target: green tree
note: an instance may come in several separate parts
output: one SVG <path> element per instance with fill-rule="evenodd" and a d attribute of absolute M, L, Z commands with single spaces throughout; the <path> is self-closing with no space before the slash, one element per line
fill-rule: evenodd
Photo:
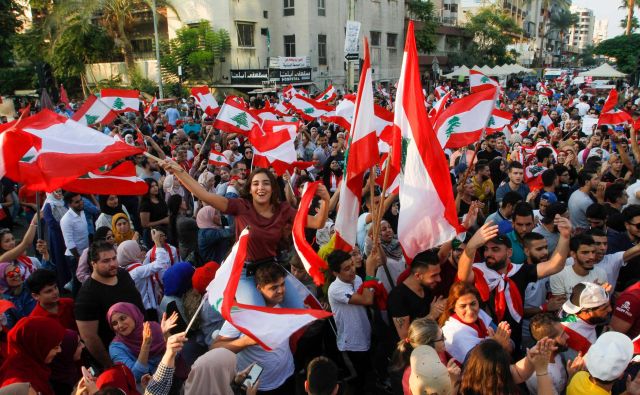
<path fill-rule="evenodd" d="M 580 54 L 579 54 L 577 59 L 579 64 L 584 67 L 593 66 L 596 64 L 596 61 L 594 53 L 595 47 L 592 45 L 587 45 L 583 50 Z"/>
<path fill-rule="evenodd" d="M 640 24 L 638 21 L 637 17 L 633 16 L 631 22 L 631 31 L 632 33 L 636 31 L 640 26 Z M 620 20 L 620 27 L 625 28 L 626 30 L 627 24 L 627 19 L 625 18 Z"/>
<path fill-rule="evenodd" d="M 625 27 L 625 35 L 630 36 L 632 33 L 633 29 L 634 15 L 634 11 L 635 7 L 640 7 L 640 3 L 634 0 L 622 0 L 621 6 L 619 6 L 619 9 L 627 9 L 627 16 L 623 26 L 621 27 Z"/>
<path fill-rule="evenodd" d="M 23 15 L 24 11 L 23 7 L 15 0 L 0 0 L 0 67 L 7 67 L 13 65 L 12 41 L 23 24 L 23 21 L 20 16 Z"/>
<path fill-rule="evenodd" d="M 507 15 L 501 10 L 495 7 L 486 7 L 480 9 L 475 15 L 471 16 L 465 28 L 474 40 L 468 45 L 465 55 L 476 60 L 481 59 L 483 63 L 493 66 L 497 64 L 510 63 L 514 63 L 517 53 L 507 50 L 507 46 L 514 43 L 517 37 L 523 33 L 521 28 Z"/>
<path fill-rule="evenodd" d="M 228 32 L 224 29 L 213 30 L 208 21 L 202 20 L 196 27 L 184 27 L 176 31 L 176 38 L 161 43 L 161 66 L 164 77 L 172 81 L 178 80 L 178 66 L 182 66 L 183 73 L 190 81 L 201 81 L 212 82 L 217 80 L 216 74 L 223 57 L 230 52 L 231 45 Z"/>
<path fill-rule="evenodd" d="M 576 25 L 579 21 L 579 17 L 577 14 L 573 13 L 566 9 L 560 9 L 559 11 L 552 14 L 550 20 L 550 31 L 557 31 L 559 34 L 561 48 L 559 49 L 563 52 L 564 40 L 565 35 L 570 28 Z"/>
<path fill-rule="evenodd" d="M 640 55 L 640 34 L 634 33 L 629 35 L 620 35 L 610 39 L 603 41 L 596 46 L 594 50 L 594 54 L 615 58 L 619 71 L 626 73 L 635 73 L 637 65 L 638 58 Z"/>
<path fill-rule="evenodd" d="M 417 49 L 421 53 L 428 53 L 434 51 L 436 48 L 436 41 L 435 32 L 438 24 L 435 18 L 433 1 L 428 0 L 406 0 L 405 2 L 410 18 L 420 22 L 416 24 L 415 36 Z"/>

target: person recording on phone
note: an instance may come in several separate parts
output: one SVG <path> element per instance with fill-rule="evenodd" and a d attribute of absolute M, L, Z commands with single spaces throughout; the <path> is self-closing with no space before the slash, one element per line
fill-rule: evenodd
<path fill-rule="evenodd" d="M 288 341 L 270 351 L 266 351 L 251 338 L 243 334 L 228 322 L 225 322 L 212 346 L 213 349 L 224 348 L 237 354 L 237 368 L 243 371 L 251 366 L 254 362 L 262 368 L 257 387 L 260 392 L 267 391 L 271 395 L 281 394 L 285 395 L 295 393 L 294 360 Z M 285 279 L 286 273 L 283 268 L 273 261 L 262 265 L 256 269 L 255 276 L 256 287 L 264 299 L 266 307 L 279 307 L 284 299 L 286 290 L 285 285 Z"/>

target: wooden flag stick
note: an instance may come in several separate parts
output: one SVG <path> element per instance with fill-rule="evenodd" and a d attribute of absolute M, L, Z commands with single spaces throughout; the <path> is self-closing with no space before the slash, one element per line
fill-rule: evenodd
<path fill-rule="evenodd" d="M 371 202 L 370 206 L 370 214 L 372 217 L 372 223 L 374 234 L 376 225 L 375 220 L 376 209 L 375 200 L 375 177 L 376 173 L 375 169 L 375 165 L 370 168 L 370 170 L 368 183 L 369 187 L 370 201 Z"/>
<path fill-rule="evenodd" d="M 373 242 L 373 246 L 377 245 L 379 241 L 380 230 L 381 226 L 381 221 L 384 214 L 383 210 L 386 191 L 388 187 L 389 177 L 390 172 L 389 169 L 391 154 L 391 147 L 385 162 L 385 172 L 382 191 L 381 194 L 381 200 L 378 206 L 377 214 L 373 219 L 375 222 L 376 226 L 374 229 L 374 233 L 372 238 Z"/>

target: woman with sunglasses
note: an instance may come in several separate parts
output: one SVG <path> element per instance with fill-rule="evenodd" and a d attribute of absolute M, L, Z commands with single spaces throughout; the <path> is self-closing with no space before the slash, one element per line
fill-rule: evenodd
<path fill-rule="evenodd" d="M 36 235 L 37 225 L 37 216 L 34 216 L 23 238 L 20 243 L 16 244 L 16 239 L 8 228 L 0 229 L 0 262 L 9 262 L 14 264 L 20 271 L 22 280 L 26 280 L 36 269 L 45 268 L 55 270 L 55 265 L 50 262 L 50 257 L 46 242 L 43 240 L 36 241 L 36 250 L 42 257 L 42 261 L 35 257 L 29 257 L 25 254 L 28 248 L 31 246 Z"/>
<path fill-rule="evenodd" d="M 12 263 L 3 261 L 0 265 L 0 290 L 3 299 L 9 300 L 15 307 L 8 310 L 5 314 L 7 318 L 7 325 L 10 329 L 15 325 L 17 321 L 24 317 L 27 317 L 35 307 L 36 303 L 31 294 L 30 290 L 26 287 L 19 267 Z"/>

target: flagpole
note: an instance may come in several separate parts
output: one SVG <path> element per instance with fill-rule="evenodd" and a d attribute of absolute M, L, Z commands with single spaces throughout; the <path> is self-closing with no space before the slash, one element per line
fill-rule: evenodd
<path fill-rule="evenodd" d="M 194 313 L 185 331 L 185 334 L 188 333 L 195 320 L 199 315 L 200 312 L 203 307 L 204 304 L 207 299 L 207 294 L 203 295 L 203 296 L 200 304 Z"/>
<path fill-rule="evenodd" d="M 374 228 L 373 241 L 373 246 L 377 245 L 379 241 L 379 237 L 382 217 L 384 214 L 383 209 L 384 205 L 383 202 L 385 198 L 385 194 L 388 187 L 389 176 L 390 172 L 389 166 L 392 153 L 392 147 L 390 147 L 385 163 L 385 173 L 381 195 L 381 201 L 378 207 L 377 214 L 375 218 L 376 223 L 377 227 Z"/>
<path fill-rule="evenodd" d="M 42 238 L 41 220 L 40 211 L 41 198 L 40 191 L 36 191 L 36 206 L 37 232 L 37 240 L 41 240 Z"/>
<path fill-rule="evenodd" d="M 373 233 L 377 232 L 375 231 L 377 226 L 375 222 L 376 209 L 375 200 L 375 180 L 374 178 L 376 173 L 375 169 L 375 165 L 370 168 L 368 184 L 369 184 L 370 204 L 370 214 L 372 217 L 372 219 Z"/>

